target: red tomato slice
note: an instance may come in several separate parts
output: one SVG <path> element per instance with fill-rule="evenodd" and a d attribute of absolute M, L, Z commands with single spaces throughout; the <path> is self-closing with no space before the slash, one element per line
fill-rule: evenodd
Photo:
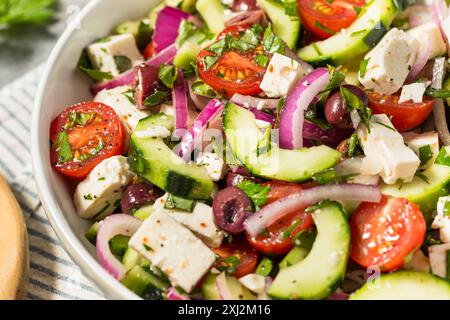
<path fill-rule="evenodd" d="M 256 250 L 265 254 L 271 254 L 280 255 L 288 253 L 293 247 L 293 238 L 302 231 L 311 228 L 313 225 L 313 221 L 312 216 L 302 211 L 300 212 L 295 212 L 284 217 L 267 228 L 266 232 L 255 237 L 250 236 L 246 233 L 247 239 Z M 304 189 L 300 186 L 295 184 L 280 182 L 267 182 L 269 183 L 262 184 L 271 188 L 266 205 L 291 194 L 299 192 Z"/>
<path fill-rule="evenodd" d="M 361 204 L 352 216 L 350 224 L 352 240 L 351 258 L 363 267 L 376 266 L 380 267 L 381 271 L 391 271 L 400 268 L 404 263 L 405 257 L 419 249 L 424 240 L 426 229 L 426 223 L 424 218 L 418 207 L 406 199 L 383 196 L 381 203 L 365 203 Z"/>
<path fill-rule="evenodd" d="M 83 179 L 103 160 L 113 156 L 123 154 L 125 146 L 126 133 L 119 118 L 111 107 L 97 102 L 86 102 L 72 106 L 64 111 L 52 122 L 50 130 L 51 150 L 51 162 L 53 167 L 64 175 L 76 179 Z M 62 158 L 61 143 L 58 144 L 58 137 L 65 137 L 67 142 L 64 149 L 69 154 Z M 74 122 L 74 115 L 86 115 L 84 119 Z"/>
<path fill-rule="evenodd" d="M 373 92 L 368 92 L 369 100 L 369 105 L 374 114 L 385 114 L 391 117 L 392 122 L 396 129 L 401 132 L 407 131 L 417 127 L 423 123 L 429 116 L 432 111 L 434 100 L 435 99 L 427 96 L 423 96 L 423 103 L 406 102 L 400 103 L 398 102 L 400 97 L 398 93 L 390 96 L 377 94 Z"/>
<path fill-rule="evenodd" d="M 144 59 L 147 60 L 153 57 L 156 53 L 155 47 L 153 42 L 150 42 L 146 47 L 143 52 Z"/>
<path fill-rule="evenodd" d="M 246 275 L 254 272 L 257 267 L 257 254 L 245 241 L 239 240 L 231 244 L 224 242 L 221 247 L 212 249 L 220 258 L 214 267 L 221 269 L 226 269 L 231 268 L 235 271 L 229 274 L 238 278 L 242 277 Z"/>
<path fill-rule="evenodd" d="M 298 6 L 302 21 L 308 29 L 321 38 L 325 39 L 349 26 L 354 22 L 358 15 L 357 10 L 365 5 L 365 0 L 338 0 L 334 1 L 320 0 L 298 0 Z"/>
<path fill-rule="evenodd" d="M 197 58 L 198 71 L 200 78 L 214 89 L 226 97 L 231 98 L 236 92 L 245 95 L 256 95 L 262 92 L 260 85 L 265 74 L 266 68 L 262 67 L 256 63 L 256 56 L 265 52 L 261 46 L 256 49 L 245 52 L 232 51 L 228 51 L 222 54 L 216 63 L 208 69 L 205 63 L 205 57 L 210 56 L 216 56 L 213 52 L 209 51 L 208 47 L 200 52 Z M 236 37 L 250 27 L 249 25 L 237 25 L 226 28 L 217 38 L 219 40 L 228 35 Z"/>

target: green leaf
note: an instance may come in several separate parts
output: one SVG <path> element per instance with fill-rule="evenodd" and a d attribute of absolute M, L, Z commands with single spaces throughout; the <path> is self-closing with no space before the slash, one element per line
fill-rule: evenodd
<path fill-rule="evenodd" d="M 134 105 L 136 105 L 135 94 L 135 90 L 132 88 L 131 88 L 121 94 L 126 97 L 129 102 Z"/>
<path fill-rule="evenodd" d="M 113 77 L 112 73 L 108 72 L 103 72 L 96 70 L 94 70 L 91 63 L 86 49 L 84 49 L 81 54 L 78 63 L 78 68 L 93 80 L 99 82 L 107 80 L 113 79 Z"/>
<path fill-rule="evenodd" d="M 441 89 L 427 88 L 425 94 L 428 96 L 441 99 L 446 99 L 450 98 L 450 90 L 445 89 Z"/>
<path fill-rule="evenodd" d="M 260 276 L 268 277 L 272 271 L 273 269 L 273 263 L 269 258 L 265 257 L 264 257 L 259 264 L 255 272 L 255 274 L 262 275 Z"/>
<path fill-rule="evenodd" d="M 329 34 L 332 35 L 336 34 L 336 32 L 335 31 L 328 28 L 322 24 L 318 21 L 315 22 L 315 27 L 316 27 Z"/>
<path fill-rule="evenodd" d="M 169 95 L 169 93 L 165 91 L 159 91 L 157 90 L 144 100 L 144 105 L 148 107 L 158 106 L 158 105 L 162 104 Z"/>
<path fill-rule="evenodd" d="M 42 24 L 50 22 L 54 17 L 56 12 L 55 9 L 56 0 L 2 0 L 0 3 L 0 27 L 4 25 L 11 26 L 15 25 L 30 24 L 42 25 Z"/>
<path fill-rule="evenodd" d="M 423 165 L 427 164 L 430 159 L 432 159 L 433 155 L 433 153 L 430 145 L 426 145 L 419 148 L 419 158 L 421 162 L 421 165 Z"/>
<path fill-rule="evenodd" d="M 256 210 L 259 210 L 260 207 L 266 203 L 268 199 L 267 198 L 268 195 L 271 190 L 269 187 L 258 184 L 251 181 L 246 180 L 237 185 L 237 187 L 244 191 L 247 195 L 252 201 L 255 206 Z"/>
<path fill-rule="evenodd" d="M 357 134 L 355 133 L 353 133 L 348 142 L 347 155 L 350 157 L 354 157 L 358 156 L 363 155 L 363 151 L 359 143 L 359 139 Z"/>
<path fill-rule="evenodd" d="M 445 147 L 442 147 L 439 153 L 437 158 L 436 159 L 435 164 L 447 166 L 450 166 L 450 157 Z"/>
<path fill-rule="evenodd" d="M 258 54 L 255 59 L 255 62 L 260 66 L 264 68 L 267 67 L 270 57 L 265 54 Z"/>
<path fill-rule="evenodd" d="M 342 176 L 338 176 L 333 168 L 320 172 L 316 173 L 315 173 L 312 178 L 314 181 L 321 185 L 336 184 L 341 183 L 345 183 L 349 177 L 353 176 L 354 175 Z"/>
<path fill-rule="evenodd" d="M 273 54 L 274 53 L 278 53 L 283 54 L 285 53 L 286 45 L 281 38 L 280 38 L 274 34 L 271 24 L 269 24 L 265 31 L 263 41 L 263 46 L 266 51 Z"/>
<path fill-rule="evenodd" d="M 114 59 L 119 73 L 122 73 L 129 70 L 133 67 L 132 65 L 132 61 L 126 56 L 122 56 L 118 55 L 120 56 L 114 56 Z"/>
<path fill-rule="evenodd" d="M 220 94 L 217 93 L 214 89 L 204 82 L 199 78 L 193 82 L 191 86 L 192 91 L 196 94 L 202 96 L 210 98 L 221 98 Z"/>
<path fill-rule="evenodd" d="M 322 91 L 319 93 L 323 93 L 327 92 L 332 91 L 337 88 L 343 83 L 345 79 L 345 75 L 337 70 L 336 69 L 336 68 L 332 66 L 328 66 L 330 76 L 330 80 L 329 83 L 326 88 Z"/>
<path fill-rule="evenodd" d="M 164 208 L 169 209 L 176 209 L 182 211 L 189 212 L 193 212 L 194 208 L 195 208 L 196 202 L 195 200 L 186 199 L 169 194 L 169 195 L 165 204 Z"/>
<path fill-rule="evenodd" d="M 205 69 L 207 70 L 211 69 L 211 67 L 215 65 L 218 60 L 219 60 L 220 56 L 210 56 L 208 55 L 203 58 L 203 60 L 205 65 Z"/>
<path fill-rule="evenodd" d="M 415 176 L 419 178 L 425 182 L 425 183 L 429 184 L 429 178 L 422 173 L 423 172 L 417 171 L 419 172 L 416 172 Z"/>
<path fill-rule="evenodd" d="M 355 110 L 357 111 L 360 117 L 362 122 L 366 125 L 370 133 L 369 122 L 372 116 L 372 110 L 365 104 L 363 102 L 360 98 L 344 86 L 340 87 L 341 96 L 343 97 L 344 103 L 348 111 L 351 112 Z"/>
<path fill-rule="evenodd" d="M 329 130 L 333 128 L 326 120 L 318 118 L 317 117 L 316 113 L 312 110 L 307 110 L 305 113 L 305 119 L 312 123 L 316 124 L 319 127 L 324 130 Z"/>
<path fill-rule="evenodd" d="M 182 20 L 181 24 L 180 24 L 178 32 L 178 36 L 176 40 L 176 45 L 177 43 L 178 47 L 182 46 L 185 41 L 192 36 L 197 33 L 198 29 L 197 28 L 193 23 L 186 20 Z"/>
<path fill-rule="evenodd" d="M 58 154 L 58 162 L 61 163 L 65 163 L 72 160 L 73 159 L 73 155 L 72 151 L 71 146 L 68 139 L 68 135 L 66 131 L 61 131 L 58 136 L 57 138 L 56 145 L 56 150 Z"/>
<path fill-rule="evenodd" d="M 77 125 L 84 126 L 95 117 L 95 113 L 81 113 L 74 111 L 73 111 L 69 114 L 65 127 L 66 129 L 70 129 L 74 127 L 73 126 Z"/>
<path fill-rule="evenodd" d="M 159 78 L 165 86 L 173 90 L 174 84 L 178 76 L 178 69 L 176 66 L 172 65 L 161 65 L 158 72 L 158 76 Z"/>

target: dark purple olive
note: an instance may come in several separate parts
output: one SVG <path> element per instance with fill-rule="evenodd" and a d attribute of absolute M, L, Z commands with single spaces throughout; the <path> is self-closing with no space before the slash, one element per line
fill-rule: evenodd
<path fill-rule="evenodd" d="M 234 12 L 246 11 L 250 11 L 258 9 L 258 7 L 256 1 L 257 0 L 234 0 L 231 7 Z"/>
<path fill-rule="evenodd" d="M 121 205 L 122 213 L 128 214 L 132 213 L 133 210 L 146 205 L 153 203 L 164 194 L 159 188 L 142 183 L 137 184 L 131 184 L 125 189 L 123 193 Z"/>
<path fill-rule="evenodd" d="M 352 128 L 352 123 L 349 112 L 347 110 L 344 104 L 344 101 L 339 89 L 332 93 L 327 100 L 324 111 L 325 111 L 325 116 L 328 122 L 333 126 L 339 129 L 348 129 Z M 348 85 L 343 86 L 360 98 L 363 103 L 367 105 L 368 103 L 368 97 L 366 93 L 361 89 L 355 86 Z"/>
<path fill-rule="evenodd" d="M 244 223 L 252 209 L 252 202 L 244 191 L 236 187 L 227 187 L 216 194 L 213 201 L 213 209 L 214 221 L 217 227 L 229 233 L 234 234 L 241 233 L 244 229 Z"/>
<path fill-rule="evenodd" d="M 254 182 L 258 183 L 262 181 L 254 177 L 249 176 L 241 174 L 233 173 L 229 172 L 226 179 L 226 186 L 229 187 L 233 187 L 238 185 L 244 181 L 248 180 Z"/>

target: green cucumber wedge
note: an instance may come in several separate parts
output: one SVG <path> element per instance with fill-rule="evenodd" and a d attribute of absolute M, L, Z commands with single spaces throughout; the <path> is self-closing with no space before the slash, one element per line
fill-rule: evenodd
<path fill-rule="evenodd" d="M 332 167 L 340 160 L 340 153 L 326 146 L 321 146 L 310 148 L 303 148 L 295 150 L 284 150 L 272 145 L 269 151 L 269 147 L 266 142 L 262 146 L 260 142 L 265 141 L 264 136 L 261 132 L 255 121 L 255 117 L 251 112 L 232 103 L 228 103 L 224 112 L 223 123 L 225 130 L 227 142 L 237 160 L 243 164 L 251 173 L 257 176 L 269 179 L 293 182 L 300 182 L 308 180 L 316 173 Z"/>
<path fill-rule="evenodd" d="M 393 0 L 372 0 L 364 6 L 358 17 L 353 24 L 341 32 L 339 32 L 329 38 L 322 41 L 315 42 L 299 50 L 298 54 L 300 58 L 314 65 L 325 65 L 329 64 L 337 66 L 352 60 L 357 57 L 367 52 L 377 44 L 387 31 L 398 11 Z"/>
<path fill-rule="evenodd" d="M 161 138 L 140 138 L 136 136 L 136 132 L 145 130 L 153 126 L 160 126 L 168 128 L 170 131 L 173 127 L 173 117 L 167 115 L 163 113 L 160 113 L 141 120 L 138 124 L 131 138 L 131 152 L 129 156 L 129 160 L 132 170 L 144 179 L 167 192 L 180 197 L 190 199 L 209 199 L 213 188 L 213 183 L 204 167 L 186 163 L 169 148 Z"/>
<path fill-rule="evenodd" d="M 371 280 L 350 296 L 350 300 L 450 300 L 450 282 L 446 280 L 430 274 L 406 271 L 399 271 L 389 274 L 381 275 L 381 278 Z"/>
<path fill-rule="evenodd" d="M 337 203 L 333 203 L 313 212 L 313 218 L 318 231 L 316 239 L 310 252 L 303 260 L 291 266 L 283 268 L 276 277 L 268 292 L 269 295 L 278 299 L 322 299 L 327 297 L 334 292 L 341 282 L 344 277 L 348 258 L 350 243 L 350 234 L 349 225 L 345 214 Z"/>

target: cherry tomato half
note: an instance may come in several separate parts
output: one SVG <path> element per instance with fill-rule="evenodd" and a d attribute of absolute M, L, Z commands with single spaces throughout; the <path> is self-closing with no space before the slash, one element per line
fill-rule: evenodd
<path fill-rule="evenodd" d="M 309 30 L 319 37 L 323 39 L 327 38 L 336 33 L 349 26 L 354 22 L 358 15 L 358 9 L 365 5 L 365 0 L 338 0 L 334 1 L 320 0 L 298 0 L 298 6 L 302 21 Z"/>
<path fill-rule="evenodd" d="M 400 268 L 404 263 L 405 257 L 419 249 L 424 240 L 426 229 L 426 223 L 424 218 L 418 207 L 406 199 L 383 196 L 381 203 L 365 203 L 361 204 L 352 216 L 350 224 L 352 240 L 351 258 L 363 267 L 376 266 L 380 267 L 381 271 L 391 271 Z"/>
<path fill-rule="evenodd" d="M 280 255 L 288 253 L 293 247 L 293 238 L 302 231 L 311 228 L 313 225 L 313 220 L 311 216 L 303 211 L 292 213 L 277 221 L 267 228 L 264 233 L 253 237 L 246 233 L 247 239 L 256 250 L 265 254 L 273 254 Z M 269 182 L 262 185 L 268 186 L 271 190 L 268 196 L 268 201 L 266 205 L 291 194 L 299 192 L 304 189 L 300 186 L 295 184 L 280 182 Z"/>
<path fill-rule="evenodd" d="M 251 49 L 245 52 L 234 50 L 224 52 L 212 66 L 208 66 L 205 59 L 208 57 L 216 57 L 215 53 L 211 52 L 208 47 L 201 51 L 197 58 L 198 71 L 201 79 L 214 89 L 226 97 L 231 98 L 236 92 L 245 95 L 256 95 L 262 92 L 260 85 L 263 79 L 266 69 L 258 64 L 257 65 L 256 59 L 259 54 L 265 54 L 270 60 L 270 55 L 264 52 L 264 48 L 260 45 L 255 49 Z M 250 27 L 250 25 L 235 25 L 227 28 L 217 37 L 218 42 L 227 35 L 234 37 L 238 37 Z"/>
<path fill-rule="evenodd" d="M 50 154 L 52 166 L 64 175 L 76 179 L 83 179 L 101 162 L 110 157 L 123 154 L 125 145 L 126 134 L 120 120 L 112 108 L 101 103 L 95 102 L 85 102 L 73 106 L 65 110 L 52 122 L 50 130 L 51 152 Z"/>
<path fill-rule="evenodd" d="M 155 47 L 153 42 L 150 42 L 146 47 L 143 52 L 144 59 L 147 60 L 153 57 L 156 53 Z"/>
<path fill-rule="evenodd" d="M 385 114 L 392 118 L 392 123 L 398 131 L 402 132 L 410 130 L 422 124 L 429 116 L 432 111 L 434 100 L 435 99 L 427 96 L 423 96 L 423 103 L 415 103 L 411 101 L 407 102 L 399 103 L 400 94 L 389 95 L 391 96 L 377 94 L 373 92 L 368 92 L 369 100 L 369 105 L 374 114 Z"/>
<path fill-rule="evenodd" d="M 256 251 L 251 248 L 244 240 L 239 240 L 229 244 L 225 240 L 221 247 L 212 249 L 220 258 L 216 263 L 215 267 L 221 270 L 230 270 L 229 274 L 238 278 L 242 277 L 246 275 L 254 272 L 257 267 L 257 259 L 258 257 Z"/>

